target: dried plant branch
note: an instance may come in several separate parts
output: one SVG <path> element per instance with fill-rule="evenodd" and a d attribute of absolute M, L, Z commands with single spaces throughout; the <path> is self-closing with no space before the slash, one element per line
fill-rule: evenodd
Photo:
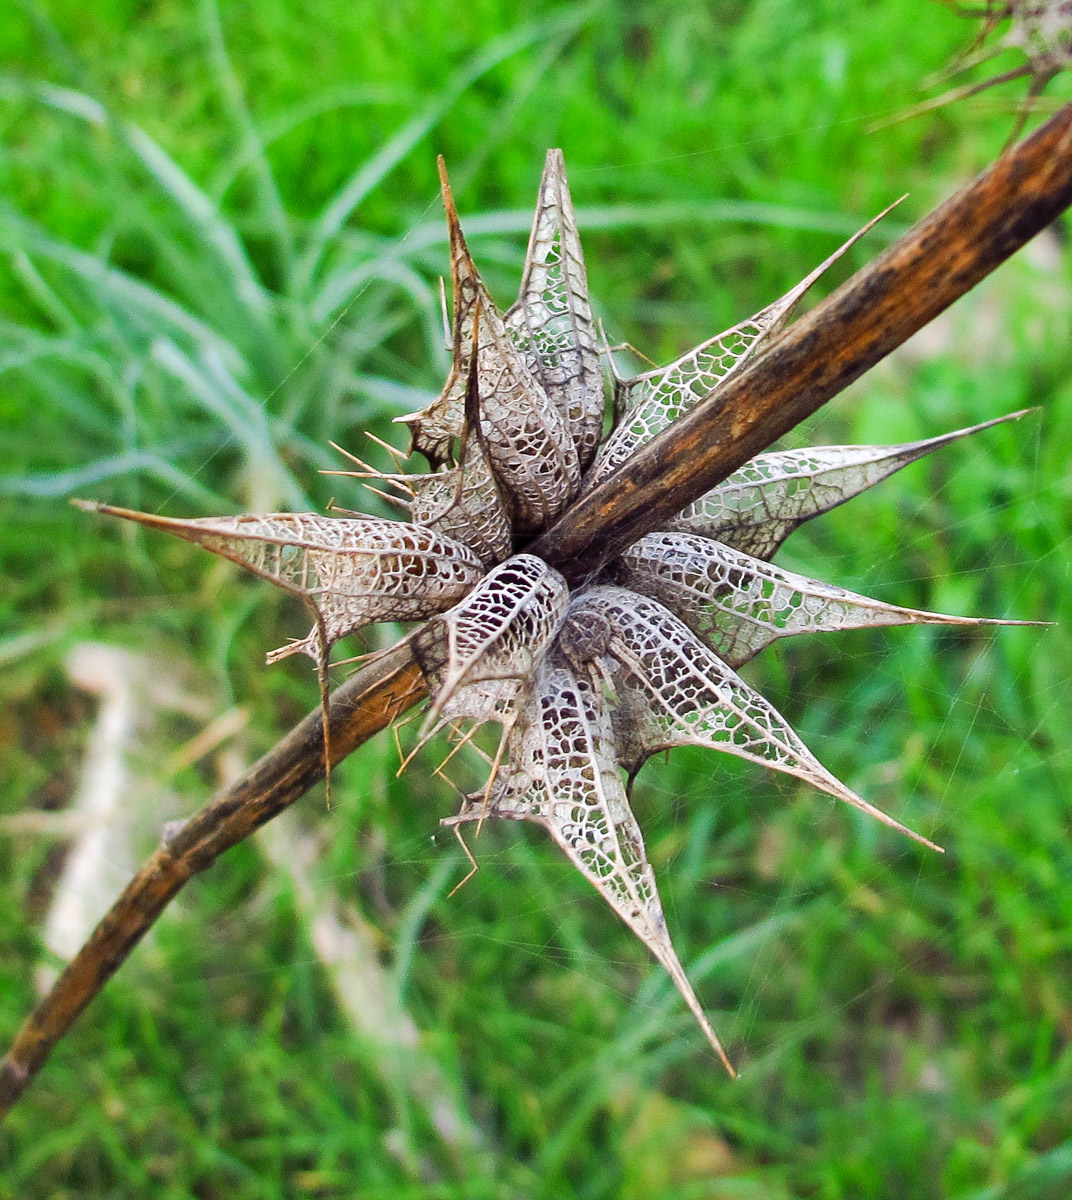
<path fill-rule="evenodd" d="M 559 523 L 526 547 L 569 577 L 585 575 L 697 499 L 818 408 L 975 285 L 1072 203 L 1072 104 L 1068 106 L 943 205 L 782 336 L 760 359 L 722 386 L 715 403 L 702 403 L 641 449 L 609 478 L 579 499 Z M 180 826 L 171 831 L 26 1022 L 0 1067 L 0 1117 L 15 1103 L 61 1037 L 189 878 L 303 795 L 324 774 L 323 729 L 320 712 L 311 714 L 232 786 Z M 339 761 L 426 694 L 426 685 L 406 642 L 361 670 L 331 696 L 329 711 L 331 758 Z"/>
<path fill-rule="evenodd" d="M 577 500 L 567 517 L 526 548 L 570 577 L 611 559 L 640 536 L 654 530 L 815 411 L 963 295 L 1072 204 L 1072 105 L 1066 105 L 1034 134 L 1006 152 L 995 164 L 919 223 L 875 260 L 793 325 L 758 360 L 721 386 L 716 405 L 702 404 L 681 417 L 595 489 Z"/>

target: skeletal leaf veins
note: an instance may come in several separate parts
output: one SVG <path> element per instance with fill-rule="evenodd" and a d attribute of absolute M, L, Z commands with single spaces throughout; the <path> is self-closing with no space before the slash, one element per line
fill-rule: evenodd
<path fill-rule="evenodd" d="M 288 513 L 179 521 L 95 503 L 83 505 L 172 532 L 222 555 L 301 597 L 315 619 L 311 632 L 268 655 L 270 662 L 298 651 L 314 658 L 326 702 L 328 654 L 335 642 L 377 621 L 424 621 L 409 637 L 432 696 L 417 746 L 442 730 L 458 746 L 489 722 L 501 731 L 484 786 L 444 823 L 455 826 L 502 817 L 542 825 L 575 866 L 667 971 L 727 1070 L 734 1071 L 674 951 L 640 828 L 630 807 L 629 786 L 648 756 L 687 743 L 724 751 L 800 778 L 933 849 L 939 848 L 842 785 L 810 752 L 781 715 L 737 674 L 737 668 L 777 639 L 801 633 L 920 623 L 977 624 L 983 621 L 893 606 L 777 568 L 769 560 L 790 532 L 928 453 L 997 421 L 903 445 L 825 447 L 762 454 L 577 586 L 524 546 L 670 423 L 699 404 L 717 404 L 721 385 L 776 336 L 810 285 L 871 226 L 864 228 L 787 295 L 664 367 L 610 381 L 612 426 L 603 436 L 608 388 L 561 151 L 547 154 L 518 300 L 502 314 L 489 294 L 466 245 L 442 162 L 440 168 L 450 240 L 453 301 L 452 368 L 441 395 L 422 411 L 400 418 L 429 468 L 422 473 L 383 474 L 358 461 L 356 474 L 389 489 L 409 520 Z"/>

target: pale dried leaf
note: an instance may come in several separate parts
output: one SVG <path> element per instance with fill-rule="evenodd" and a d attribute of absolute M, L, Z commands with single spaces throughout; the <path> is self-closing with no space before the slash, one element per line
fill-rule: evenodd
<path fill-rule="evenodd" d="M 732 1075 L 732 1068 L 696 997 L 673 948 L 641 832 L 630 809 L 620 768 L 616 759 L 610 714 L 597 680 L 590 671 L 577 676 L 566 666 L 545 663 L 538 671 L 524 711 L 510 739 L 511 761 L 497 780 L 487 805 L 481 797 L 472 798 L 449 824 L 481 820 L 487 814 L 544 825 L 575 866 L 667 970 L 714 1049 Z"/>
<path fill-rule="evenodd" d="M 565 509 L 580 487 L 580 469 L 576 449 L 565 421 L 510 340 L 498 314 L 479 315 L 479 340 L 477 383 L 478 433 L 511 516 L 515 534 L 536 533 L 548 527 Z"/>
<path fill-rule="evenodd" d="M 448 379 L 440 396 L 423 410 L 395 419 L 410 427 L 413 449 L 420 451 L 435 468 L 454 461 L 455 445 L 465 432 L 467 392 L 470 386 L 470 367 L 479 308 L 479 320 L 487 324 L 498 311 L 481 279 L 467 246 L 458 217 L 444 163 L 441 156 L 438 161 L 443 200 L 449 233 L 453 302 L 453 333 L 452 364 Z"/>
<path fill-rule="evenodd" d="M 757 349 L 771 329 L 760 324 L 757 316 L 720 334 L 697 347 L 669 366 L 654 370 L 617 385 L 615 405 L 617 417 L 615 428 L 601 448 L 585 480 L 585 487 L 590 489 L 614 472 L 639 449 L 680 417 L 713 394 L 723 381 Z"/>
<path fill-rule="evenodd" d="M 483 572 L 479 558 L 467 547 L 420 525 L 369 518 L 353 519 L 306 514 L 273 514 L 179 520 L 102 505 L 91 507 L 178 535 L 241 565 L 306 600 L 317 613 L 319 623 L 307 637 L 273 653 L 272 660 L 300 651 L 320 662 L 324 651 L 339 639 L 373 622 L 420 620 L 450 608 L 478 582 Z"/>
<path fill-rule="evenodd" d="M 879 446 L 830 446 L 760 454 L 667 523 L 667 529 L 713 537 L 758 558 L 770 558 L 788 535 L 803 522 L 834 508 L 916 460 L 967 435 L 1022 417 L 1029 410 L 1025 410 L 929 439 L 897 445 Z"/>
<path fill-rule="evenodd" d="M 943 624 L 964 626 L 1018 624 L 1022 622 L 945 615 L 891 605 L 781 569 L 717 541 L 692 534 L 658 532 L 637 540 L 612 566 L 616 582 L 661 602 L 681 619 L 732 667 L 740 666 L 777 639 L 795 634 L 914 624 Z"/>
<path fill-rule="evenodd" d="M 751 359 L 785 326 L 796 306 L 813 284 L 888 212 L 888 208 L 852 236 L 789 292 L 745 321 L 705 341 L 669 365 L 615 383 L 614 400 L 616 427 L 601 449 L 584 485 L 589 488 L 604 479 L 661 431 L 715 393 L 728 377 Z"/>
<path fill-rule="evenodd" d="M 414 494 L 408 504 L 411 520 L 465 544 L 488 566 L 502 561 L 509 553 L 512 542 L 510 522 L 489 464 L 477 437 L 472 434 L 466 438 L 458 467 L 430 474 L 406 476 L 405 482 Z"/>
<path fill-rule="evenodd" d="M 568 602 L 568 587 L 560 574 L 534 555 L 520 554 L 493 568 L 465 598 L 441 616 L 431 619 L 413 637 L 413 652 L 429 683 L 432 703 L 425 729 L 465 717 L 478 723 L 494 720 L 509 726 L 516 719 L 520 695 L 562 622 Z"/>
<path fill-rule="evenodd" d="M 580 487 L 580 465 L 568 425 L 509 334 L 476 269 L 464 238 L 442 161 L 439 162 L 450 237 L 454 299 L 454 342 L 451 372 L 442 395 L 424 411 L 400 419 L 412 427 L 413 443 L 435 466 L 453 460 L 455 446 L 469 432 L 477 433 L 516 533 L 535 533 L 549 526 L 562 512 Z"/>
<path fill-rule="evenodd" d="M 602 433 L 604 385 L 587 286 L 585 266 L 561 150 L 548 150 L 518 301 L 505 315 L 505 324 L 526 362 L 566 421 L 583 471 L 591 461 Z"/>
<path fill-rule="evenodd" d="M 623 588 L 595 587 L 581 594 L 571 605 L 570 614 L 591 609 L 607 620 L 610 630 L 607 656 L 619 665 L 613 677 L 619 702 L 619 756 L 633 774 L 648 756 L 674 746 L 690 744 L 721 750 L 802 779 L 933 848 L 938 848 L 855 794 L 821 765 L 777 711 L 695 636 L 686 624 L 658 602 Z"/>

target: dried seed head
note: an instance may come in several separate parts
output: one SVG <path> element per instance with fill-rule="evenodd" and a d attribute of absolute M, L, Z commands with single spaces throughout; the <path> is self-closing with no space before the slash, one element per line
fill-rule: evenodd
<path fill-rule="evenodd" d="M 356 464 L 397 491 L 410 522 L 284 514 L 176 521 L 104 506 L 96 507 L 191 539 L 302 597 L 315 616 L 314 630 L 269 658 L 301 651 L 316 658 L 326 714 L 328 649 L 336 640 L 372 622 L 430 619 L 410 637 L 433 699 L 417 745 L 446 726 L 460 748 L 485 721 L 502 727 L 486 785 L 448 825 L 499 817 L 539 823 L 670 974 L 722 1061 L 731 1068 L 674 952 L 639 826 L 631 811 L 622 768 L 631 776 L 655 752 L 688 743 L 718 749 L 804 780 L 934 849 L 938 848 L 857 796 L 816 760 L 778 712 L 733 670 L 775 639 L 793 634 L 891 624 L 980 622 L 892 606 L 782 570 L 766 562 L 792 530 L 937 448 L 996 422 L 901 446 L 831 447 L 760 455 L 667 523 L 669 527 L 642 538 L 571 595 L 565 578 L 537 556 L 512 551 L 560 517 L 581 490 L 605 478 L 662 429 L 700 403 L 718 406 L 723 382 L 775 337 L 806 290 L 870 225 L 778 301 L 668 365 L 616 383 L 615 426 L 600 449 L 604 396 L 583 258 L 560 151 L 547 157 L 518 301 L 502 317 L 484 286 L 466 244 L 442 163 L 440 167 L 450 240 L 453 297 L 452 366 L 442 394 L 427 408 L 403 419 L 434 470 L 421 475 L 386 475 Z"/>

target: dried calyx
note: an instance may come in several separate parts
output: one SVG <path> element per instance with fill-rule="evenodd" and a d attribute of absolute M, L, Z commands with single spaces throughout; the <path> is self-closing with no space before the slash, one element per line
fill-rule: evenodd
<path fill-rule="evenodd" d="M 733 1070 L 674 952 L 627 785 L 649 755 L 688 743 L 725 751 L 798 777 L 933 848 L 939 848 L 855 795 L 818 762 L 775 709 L 734 670 L 776 639 L 799 633 L 912 623 L 987 624 L 889 605 L 776 568 L 768 560 L 791 531 L 941 446 L 999 422 L 993 421 L 924 441 L 894 446 L 839 446 L 762 454 L 577 586 L 523 547 L 661 430 L 700 403 L 718 405 L 721 385 L 775 337 L 808 287 L 857 239 L 851 239 L 788 295 L 665 367 L 613 382 L 614 425 L 600 445 L 606 393 L 581 248 L 560 151 L 548 153 L 518 301 L 500 315 L 470 256 L 441 163 L 450 242 L 453 294 L 453 363 L 445 388 L 426 410 L 401 418 L 432 470 L 422 474 L 386 474 L 368 468 L 350 473 L 393 487 L 410 521 L 286 514 L 180 521 L 99 505 L 87 506 L 173 532 L 235 561 L 300 596 L 316 618 L 310 634 L 269 655 L 269 662 L 299 650 L 315 660 L 326 698 L 327 658 L 333 643 L 373 622 L 426 620 L 410 637 L 433 698 L 417 746 L 442 730 L 458 745 L 489 721 L 501 731 L 485 785 L 446 824 L 456 825 L 498 817 L 539 823 L 670 974 L 728 1071 Z"/>

